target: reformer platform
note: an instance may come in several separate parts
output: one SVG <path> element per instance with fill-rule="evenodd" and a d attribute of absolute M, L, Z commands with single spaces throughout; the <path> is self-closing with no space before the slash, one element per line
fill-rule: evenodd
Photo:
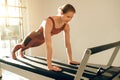
<path fill-rule="evenodd" d="M 74 78 L 78 68 L 78 66 L 74 65 L 70 65 L 53 60 L 53 64 L 57 66 L 59 66 L 64 70 L 61 72 L 50 71 L 47 69 L 47 65 L 46 60 L 44 57 L 37 57 L 27 56 L 24 58 L 19 58 L 16 60 L 14 60 L 8 57 L 5 57 L 1 59 L 0 58 L 1 66 L 4 69 L 8 69 L 6 70 L 11 71 L 17 74 L 21 75 L 30 79 L 31 80 L 38 80 L 43 77 L 43 79 L 54 80 L 74 80 Z M 81 80 L 111 80 L 117 75 L 120 73 L 120 69 L 119 67 L 109 66 L 104 66 L 98 65 L 92 64 L 88 64 L 83 74 L 83 76 Z M 100 67 L 101 66 L 103 71 L 104 72 L 102 72 L 98 74 L 97 73 Z M 32 76 L 31 74 L 32 72 Z M 28 72 L 30 73 L 27 73 Z"/>
<path fill-rule="evenodd" d="M 86 49 L 84 55 L 84 56 L 82 60 L 80 65 L 71 65 L 60 62 L 56 60 L 54 60 L 52 61 L 53 65 L 59 66 L 63 70 L 60 72 L 50 71 L 47 69 L 47 65 L 46 58 L 42 57 L 38 57 L 25 55 L 25 58 L 18 58 L 17 60 L 13 60 L 12 58 L 6 56 L 2 58 L 0 58 L 0 67 L 4 69 L 12 72 L 27 78 L 30 80 L 120 80 L 120 67 L 111 66 L 111 65 L 115 58 L 119 50 L 120 46 L 120 41 L 116 42 L 104 45 L 91 48 Z M 115 46 L 115 49 L 112 56 L 111 56 L 110 60 L 107 65 L 105 65 L 89 64 L 87 63 L 90 56 L 90 55 L 109 49 L 114 48 Z M 2 72 L 1 73 L 2 75 Z"/>

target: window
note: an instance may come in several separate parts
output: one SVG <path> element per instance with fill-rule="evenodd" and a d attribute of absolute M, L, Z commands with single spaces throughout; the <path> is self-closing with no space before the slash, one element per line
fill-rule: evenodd
<path fill-rule="evenodd" d="M 26 16 L 26 2 L 24 2 L 28 0 L 0 0 L 0 56 L 3 55 L 10 55 L 11 50 L 18 42 L 19 41 L 24 37 L 24 26 L 27 26 L 26 21 L 27 23 L 26 19 L 27 21 Z"/>

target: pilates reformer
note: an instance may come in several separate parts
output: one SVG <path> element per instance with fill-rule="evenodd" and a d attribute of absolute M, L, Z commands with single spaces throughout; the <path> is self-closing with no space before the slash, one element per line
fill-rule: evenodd
<path fill-rule="evenodd" d="M 4 69 L 27 78 L 30 80 L 120 80 L 120 67 L 112 66 L 112 64 L 116 56 L 119 51 L 120 47 L 120 41 L 116 41 L 118 42 L 111 43 L 104 45 L 99 46 L 91 48 L 87 48 L 84 53 L 84 55 L 80 65 L 72 65 L 66 64 L 62 62 L 60 62 L 56 60 L 52 60 L 53 64 L 54 65 L 58 66 L 63 69 L 62 70 L 61 72 L 49 71 L 47 68 L 47 64 L 46 59 L 45 57 L 41 57 L 25 55 L 25 58 L 18 58 L 17 60 L 13 60 L 13 59 L 7 56 L 0 58 L 0 65 L 1 69 L 0 74 L 2 77 L 2 69 Z M 112 49 L 110 48 L 115 48 L 113 53 L 107 65 L 92 64 L 88 63 L 89 58 L 90 56 L 105 50 Z"/>

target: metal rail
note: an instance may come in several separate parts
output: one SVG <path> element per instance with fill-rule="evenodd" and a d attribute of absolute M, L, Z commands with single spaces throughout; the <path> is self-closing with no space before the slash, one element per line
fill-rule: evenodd
<path fill-rule="evenodd" d="M 89 48 L 85 50 L 83 58 L 80 65 L 78 69 L 75 77 L 74 80 L 80 80 L 82 77 L 83 73 L 85 69 L 90 56 L 97 53 L 107 50 L 112 48 L 116 48 L 115 49 L 107 65 L 110 66 L 111 66 L 120 48 L 120 41 L 116 41 L 118 42 L 115 42 L 103 45 L 90 48 Z"/>

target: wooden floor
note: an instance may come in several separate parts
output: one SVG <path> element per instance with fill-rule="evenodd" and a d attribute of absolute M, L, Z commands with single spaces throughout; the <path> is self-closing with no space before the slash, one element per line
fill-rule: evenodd
<path fill-rule="evenodd" d="M 2 78 L 0 78 L 0 80 L 29 80 L 23 77 L 13 73 L 5 70 L 1 70 L 3 71 Z"/>

